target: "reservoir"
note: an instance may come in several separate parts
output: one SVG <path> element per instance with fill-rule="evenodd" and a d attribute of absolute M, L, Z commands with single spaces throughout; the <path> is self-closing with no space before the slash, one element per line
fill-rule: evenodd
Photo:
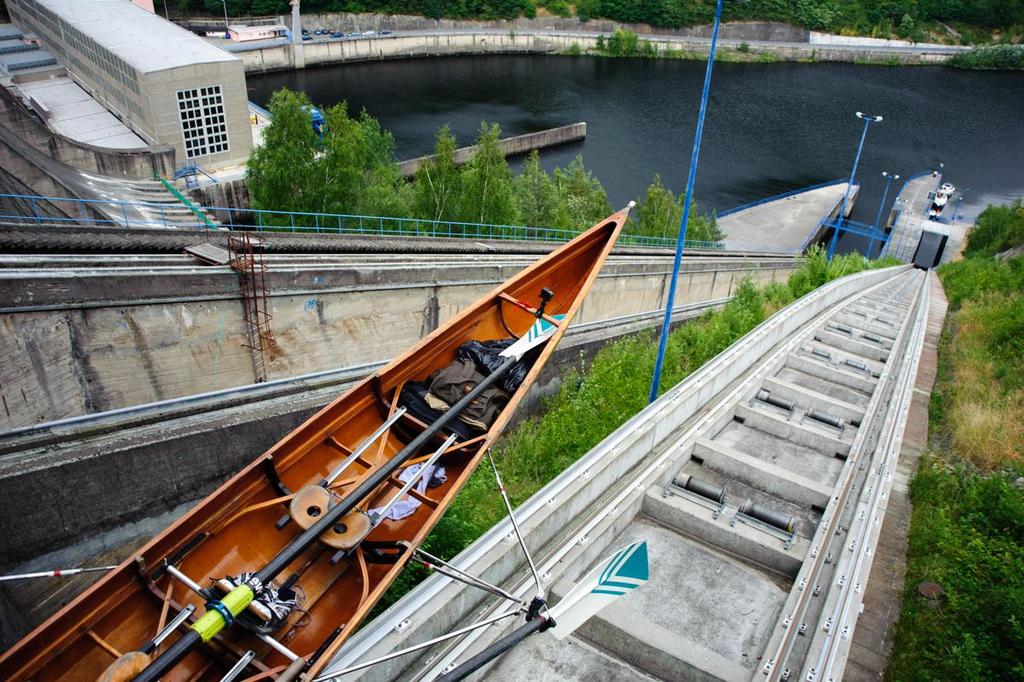
<path fill-rule="evenodd" d="M 968 190 L 961 211 L 971 217 L 989 203 L 1010 201 L 1024 194 L 1024 73 L 971 71 L 929 66 L 894 67 L 831 63 L 719 64 L 715 66 L 695 194 L 700 211 L 721 210 L 802 186 L 848 177 L 863 126 L 854 112 L 884 115 L 884 121 L 870 127 L 857 175 L 863 187 L 853 218 L 873 223 L 883 187 L 882 170 L 905 176 L 944 164 L 945 179 Z M 306 70 L 248 76 L 251 99 L 264 105 L 274 90 L 285 86 L 306 92 L 315 104 L 327 105 L 346 99 L 353 114 L 364 108 L 394 134 L 398 159 L 432 152 L 434 132 L 448 123 L 461 146 L 471 144 L 482 120 L 499 123 L 504 137 L 586 120 L 589 132 L 585 142 L 541 152 L 546 169 L 567 164 L 578 153 L 603 184 L 614 208 L 641 197 L 656 172 L 675 193 L 684 191 L 705 63 L 685 60 L 501 55 L 344 64 Z"/>

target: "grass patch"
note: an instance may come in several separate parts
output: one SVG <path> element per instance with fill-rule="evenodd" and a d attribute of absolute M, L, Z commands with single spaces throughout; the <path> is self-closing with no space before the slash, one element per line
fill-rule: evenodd
<path fill-rule="evenodd" d="M 1012 245 L 1005 234 L 1024 234 L 1024 213 L 1016 207 L 988 208 L 970 238 L 966 260 L 942 266 L 938 271 L 951 304 L 939 346 L 937 378 L 929 408 L 931 446 L 910 489 L 914 507 L 910 531 L 905 595 L 888 679 L 901 681 L 950 680 L 1024 680 L 1024 477 L 1024 328 L 1024 258 L 1001 262 L 988 253 Z M 916 586 L 923 581 L 937 581 L 946 591 L 938 606 L 931 606 L 917 595 Z"/>
<path fill-rule="evenodd" d="M 559 392 L 546 401 L 542 415 L 523 422 L 500 438 L 493 451 L 512 502 L 518 506 L 646 405 L 658 341 L 652 332 L 643 332 L 615 341 L 598 352 L 588 367 L 580 366 L 564 377 Z M 785 283 L 776 282 L 759 289 L 748 279 L 739 284 L 732 299 L 721 310 L 707 313 L 696 321 L 680 326 L 670 335 L 662 378 L 662 391 L 676 384 L 752 329 L 774 311 L 832 279 L 872 267 L 892 265 L 891 261 L 868 261 L 857 253 L 839 256 L 828 262 L 823 249 L 813 249 Z M 423 545 L 431 553 L 446 559 L 454 556 L 506 515 L 490 469 L 485 463 L 477 469 Z M 379 613 L 427 576 L 425 568 L 410 564 L 391 587 L 374 612 Z"/>

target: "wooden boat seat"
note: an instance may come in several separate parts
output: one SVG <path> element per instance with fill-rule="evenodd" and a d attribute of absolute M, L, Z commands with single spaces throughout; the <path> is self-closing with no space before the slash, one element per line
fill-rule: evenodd
<path fill-rule="evenodd" d="M 290 515 L 297 524 L 304 529 L 311 527 L 330 506 L 332 494 L 326 489 L 317 485 L 308 485 L 299 490 L 292 499 L 289 508 Z M 372 530 L 369 516 L 363 512 L 356 510 L 344 515 L 341 520 L 320 537 L 320 541 L 330 547 L 340 550 L 351 550 Z"/>

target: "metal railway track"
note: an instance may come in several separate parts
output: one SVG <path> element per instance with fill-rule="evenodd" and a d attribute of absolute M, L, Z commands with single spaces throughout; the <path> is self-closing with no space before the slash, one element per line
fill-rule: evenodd
<path fill-rule="evenodd" d="M 840 681 L 894 472 L 927 319 L 927 280 L 922 272 L 896 268 L 887 274 L 859 275 L 827 292 L 816 292 L 772 318 L 626 424 L 516 511 L 554 598 L 610 548 L 646 536 L 653 561 L 649 585 L 592 619 L 575 637 L 560 643 L 538 636 L 492 666 L 486 679 L 683 679 Z M 493 616 L 504 610 L 436 575 L 355 636 L 329 669 L 341 670 L 359 660 L 438 634 L 438 630 Z M 459 568 L 507 585 L 524 598 L 532 591 L 501 524 L 456 558 Z M 452 644 L 436 647 L 417 661 L 394 662 L 359 672 L 366 679 L 431 679 L 500 635 L 502 626 L 492 625 Z"/>

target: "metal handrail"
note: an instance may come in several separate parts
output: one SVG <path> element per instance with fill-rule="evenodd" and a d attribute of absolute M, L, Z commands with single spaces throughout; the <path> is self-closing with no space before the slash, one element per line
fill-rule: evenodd
<path fill-rule="evenodd" d="M 195 212 L 196 220 L 170 219 L 165 212 L 180 205 L 142 201 L 100 200 L 13 194 L 0 194 L 0 199 L 18 199 L 27 201 L 32 208 L 32 216 L 0 214 L 0 220 L 23 222 L 79 223 L 82 219 L 40 214 L 36 206 L 43 201 L 52 204 L 72 204 L 75 213 L 85 215 L 84 207 L 93 207 L 109 218 L 89 217 L 89 224 L 121 227 L 217 229 L 205 216 L 215 217 L 230 228 L 262 232 L 289 232 L 444 238 L 462 238 L 554 242 L 566 242 L 578 235 L 577 231 L 562 229 L 537 227 L 333 213 L 300 212 L 191 205 L 187 207 Z M 658 248 L 673 248 L 675 243 L 672 239 L 624 233 L 618 241 L 625 245 Z M 686 240 L 686 247 L 692 249 L 724 250 L 722 242 Z M 138 208 L 143 215 L 152 215 L 146 219 L 132 218 Z"/>
<path fill-rule="evenodd" d="M 843 197 L 838 197 L 833 204 L 822 217 L 817 224 L 803 241 L 798 252 L 803 253 L 807 249 L 811 241 L 820 233 L 821 228 L 833 220 L 832 214 L 836 209 L 838 205 L 842 202 Z M 853 187 L 860 188 L 860 183 L 854 182 Z M 840 182 L 846 182 L 845 179 Z"/>

